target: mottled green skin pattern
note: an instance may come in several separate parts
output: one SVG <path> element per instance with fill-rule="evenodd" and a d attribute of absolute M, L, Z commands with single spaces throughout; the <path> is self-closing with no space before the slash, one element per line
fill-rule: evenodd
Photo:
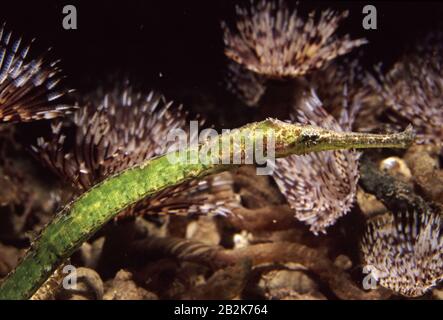
<path fill-rule="evenodd" d="M 210 164 L 182 162 L 171 164 L 166 154 L 165 155 L 151 160 L 143 164 L 127 170 L 100 183 L 85 193 L 63 209 L 43 231 L 40 236 L 33 244 L 25 257 L 18 266 L 2 283 L 0 287 L 0 299 L 29 299 L 59 265 L 67 258 L 85 241 L 107 222 L 115 217 L 121 210 L 145 197 L 182 182 L 229 169 L 237 166 L 230 164 Z M 262 129 L 266 138 L 271 134 L 275 135 L 276 157 L 292 154 L 301 154 L 307 152 L 343 148 L 392 147 L 404 147 L 411 143 L 413 138 L 410 132 L 393 135 L 368 135 L 333 132 L 318 128 L 307 126 L 292 125 L 275 120 L 269 119 L 262 122 L 250 124 L 230 134 L 218 136 L 218 140 L 202 144 L 201 148 L 214 143 L 221 145 L 239 134 L 245 136 L 240 145 L 240 150 L 243 150 L 245 140 L 257 142 L 255 134 Z M 210 154 L 210 158 L 218 161 L 222 158 L 220 154 Z M 229 153 L 231 157 L 234 149 L 231 143 Z"/>

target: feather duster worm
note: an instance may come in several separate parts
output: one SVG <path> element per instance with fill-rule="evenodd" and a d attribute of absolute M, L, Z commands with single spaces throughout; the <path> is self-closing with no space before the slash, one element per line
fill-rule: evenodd
<path fill-rule="evenodd" d="M 339 118 L 344 108 L 358 112 L 358 117 L 361 117 L 363 112 L 368 108 L 368 105 L 372 104 L 372 95 L 373 91 L 368 82 L 368 73 L 361 65 L 359 59 L 351 59 L 346 58 L 334 60 L 321 70 L 314 72 L 307 77 L 310 85 L 314 88 L 322 103 L 325 109 L 336 118 Z"/>
<path fill-rule="evenodd" d="M 397 214 L 388 213 L 373 219 L 369 222 L 363 237 L 361 246 L 366 268 L 374 279 L 381 285 L 405 296 L 414 297 L 420 296 L 443 279 L 443 250 L 442 217 L 439 212 L 430 212 L 404 211 Z"/>
<path fill-rule="evenodd" d="M 36 155 L 57 174 L 70 183 L 79 191 L 87 190 L 97 183 L 112 175 L 166 152 L 168 146 L 167 135 L 169 131 L 179 128 L 186 129 L 186 114 L 181 106 L 176 106 L 154 91 L 146 95 L 136 92 L 126 84 L 125 88 L 112 90 L 106 93 L 97 92 L 86 99 L 85 106 L 76 112 L 72 120 L 55 120 L 52 125 L 52 136 L 46 139 L 41 137 L 33 148 Z M 225 206 L 232 201 L 233 206 L 235 202 L 234 194 L 229 192 L 231 184 L 230 175 L 213 175 L 203 180 L 194 180 L 170 189 L 164 190 L 154 197 L 143 200 L 124 211 L 123 215 L 153 213 L 200 214 L 226 214 L 231 211 Z"/>
<path fill-rule="evenodd" d="M 342 151 L 328 151 L 300 156 L 291 156 L 276 160 L 276 167 L 274 173 L 274 177 L 280 190 L 286 198 L 291 207 L 295 210 L 295 215 L 298 220 L 303 221 L 310 226 L 310 230 L 316 234 L 320 232 L 326 232 L 327 227 L 334 224 L 338 219 L 350 211 L 355 199 L 358 177 L 358 161 L 360 154 L 356 152 L 344 150 Z M 309 95 L 305 95 L 296 109 L 296 113 L 291 115 L 294 122 L 315 125 L 328 129 L 339 131 L 349 130 L 354 119 L 354 114 L 345 109 L 339 122 L 324 110 L 317 96 L 313 92 Z"/>
<path fill-rule="evenodd" d="M 57 61 L 51 62 L 44 56 L 34 59 L 28 58 L 28 53 L 31 45 L 23 45 L 21 38 L 14 40 L 11 32 L 5 31 L 4 25 L 0 30 L 0 123 L 5 122 L 26 122 L 35 120 L 55 118 L 70 112 L 74 109 L 73 107 L 59 104 L 57 102 L 60 97 L 66 94 L 69 90 L 60 87 L 59 83 L 62 78 L 59 70 L 57 66 Z"/>
<path fill-rule="evenodd" d="M 384 75 L 378 69 L 378 75 L 372 78 L 371 84 L 381 99 L 381 104 L 390 123 L 394 125 L 394 129 L 405 126 L 411 122 L 417 133 L 417 142 L 435 144 L 443 146 L 443 108 L 441 102 L 443 98 L 443 82 L 442 61 L 441 57 L 443 53 L 442 46 L 437 43 L 434 37 L 429 37 L 417 46 L 415 52 L 404 56 Z"/>
<path fill-rule="evenodd" d="M 300 16 L 298 11 L 291 12 L 283 1 L 271 2 L 262 0 L 252 4 L 247 8 L 237 6 L 236 11 L 238 18 L 234 28 L 230 28 L 225 21 L 221 23 L 224 31 L 225 54 L 234 61 L 259 74 L 273 78 L 297 77 L 302 76 L 311 71 L 321 68 L 328 62 L 338 56 L 344 55 L 359 46 L 366 43 L 365 39 L 351 40 L 348 35 L 340 38 L 334 35 L 341 21 L 347 16 L 348 12 L 338 14 L 331 10 L 324 10 L 319 15 L 315 12 L 311 12 L 307 18 Z"/>

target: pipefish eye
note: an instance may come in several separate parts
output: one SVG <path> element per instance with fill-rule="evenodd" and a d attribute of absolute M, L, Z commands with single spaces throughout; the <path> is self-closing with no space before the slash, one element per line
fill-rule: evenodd
<path fill-rule="evenodd" d="M 320 136 L 318 132 L 312 131 L 305 131 L 307 132 L 302 132 L 300 138 L 300 142 L 304 143 L 315 144 L 320 138 Z"/>

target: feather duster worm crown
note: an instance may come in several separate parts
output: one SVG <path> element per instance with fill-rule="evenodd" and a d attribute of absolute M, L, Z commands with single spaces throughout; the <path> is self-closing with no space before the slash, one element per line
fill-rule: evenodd
<path fill-rule="evenodd" d="M 443 46 L 441 45 L 442 35 L 431 34 L 418 44 L 414 51 L 405 55 L 384 75 L 379 69 L 377 76 L 371 78 L 371 83 L 374 89 L 381 98 L 380 106 L 385 109 L 389 119 L 396 129 L 400 128 L 412 123 L 417 133 L 417 142 L 422 143 L 429 143 L 443 146 L 443 108 L 441 102 L 443 98 L 443 81 L 442 62 Z"/>
<path fill-rule="evenodd" d="M 44 56 L 34 59 L 28 58 L 28 53 L 31 45 L 23 45 L 21 38 L 14 40 L 12 36 L 12 32 L 8 32 L 3 25 L 0 29 L 0 122 L 26 122 L 35 120 L 55 118 L 70 112 L 75 108 L 71 106 L 62 105 L 57 103 L 59 98 L 67 93 L 69 90 L 62 88 L 59 83 L 62 78 L 59 70 L 57 66 L 58 61 L 51 62 Z"/>
<path fill-rule="evenodd" d="M 365 39 L 351 40 L 347 35 L 340 38 L 334 35 L 341 20 L 348 16 L 347 11 L 339 14 L 331 10 L 324 10 L 319 15 L 315 12 L 311 12 L 307 18 L 302 17 L 297 11 L 291 12 L 283 1 L 273 2 L 263 0 L 256 2 L 251 1 L 250 6 L 246 8 L 240 6 L 236 6 L 237 20 L 234 28 L 230 28 L 226 22 L 222 22 L 222 27 L 224 31 L 225 53 L 228 57 L 252 71 L 272 78 L 293 77 L 300 77 L 313 70 L 321 68 L 328 62 L 338 56 L 346 54 L 354 48 L 366 43 Z"/>
<path fill-rule="evenodd" d="M 443 277 L 443 250 L 442 217 L 440 212 L 410 212 L 406 211 L 396 214 L 388 213 L 373 219 L 369 222 L 361 244 L 364 261 L 368 270 L 371 274 L 381 285 L 405 296 L 416 297 L 425 294 L 427 290 L 436 285 Z"/>
<path fill-rule="evenodd" d="M 104 92 L 100 90 L 88 96 L 82 108 L 75 113 L 73 119 L 55 120 L 52 125 L 52 135 L 48 138 L 39 138 L 36 146 L 33 147 L 35 154 L 59 176 L 70 183 L 79 191 L 84 191 L 111 175 L 141 163 L 155 156 L 166 153 L 168 144 L 167 137 L 169 132 L 177 127 L 186 130 L 186 113 L 181 105 L 177 106 L 171 101 L 167 101 L 165 97 L 153 91 L 146 95 L 135 91 L 127 84 L 123 87 Z M 162 192 L 152 198 L 146 199 L 126 210 L 123 214 L 160 213 L 205 213 L 225 214 L 231 211 L 223 206 L 230 201 L 235 202 L 235 196 L 229 192 L 232 181 L 229 174 L 210 176 L 202 180 L 194 180 Z"/>
<path fill-rule="evenodd" d="M 278 186 L 290 205 L 295 211 L 295 216 L 298 220 L 303 221 L 310 226 L 310 230 L 316 234 L 320 232 L 326 232 L 327 227 L 334 224 L 337 220 L 351 210 L 357 190 L 358 172 L 358 161 L 360 154 L 356 152 L 343 150 L 344 151 L 329 151 L 308 154 L 303 156 L 291 156 L 276 160 L 276 167 L 274 173 L 274 177 Z M 292 120 L 301 123 L 315 125 L 325 128 L 340 131 L 350 128 L 354 118 L 351 112 L 351 118 L 345 108 L 340 123 L 323 109 L 320 101 L 313 91 L 302 99 L 297 109 L 292 115 Z"/>

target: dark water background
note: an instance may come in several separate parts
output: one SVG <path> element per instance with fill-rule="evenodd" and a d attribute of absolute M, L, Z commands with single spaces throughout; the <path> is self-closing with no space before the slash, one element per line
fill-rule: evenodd
<path fill-rule="evenodd" d="M 232 18 L 234 5 L 242 1 L 222 0 L 160 0 L 92 1 L 88 0 L 72 1 L 42 1 L 3 1 L 0 7 L 0 20 L 7 23 L 8 28 L 28 39 L 36 37 L 38 41 L 33 46 L 33 53 L 41 53 L 49 46 L 53 47 L 56 56 L 62 59 L 61 65 L 68 77 L 69 85 L 81 91 L 92 90 L 109 78 L 127 76 L 143 88 L 157 88 L 168 96 L 189 105 L 204 105 L 207 97 L 217 102 L 218 112 L 231 113 L 234 103 L 220 84 L 226 61 L 223 52 L 222 34 L 219 21 Z M 443 15 L 443 4 L 436 2 L 363 2 L 358 1 L 332 2 L 309 1 L 301 3 L 301 10 L 330 7 L 350 10 L 350 15 L 339 31 L 350 33 L 352 37 L 366 37 L 371 42 L 364 50 L 363 63 L 369 66 L 382 60 L 386 66 L 393 62 L 406 46 L 427 31 L 435 29 Z M 363 16 L 362 9 L 365 4 L 375 4 L 378 10 L 378 31 L 364 30 L 361 25 Z M 62 27 L 62 7 L 68 4 L 74 4 L 78 11 L 78 30 L 65 31 Z M 250 110 L 243 111 L 247 115 Z"/>

